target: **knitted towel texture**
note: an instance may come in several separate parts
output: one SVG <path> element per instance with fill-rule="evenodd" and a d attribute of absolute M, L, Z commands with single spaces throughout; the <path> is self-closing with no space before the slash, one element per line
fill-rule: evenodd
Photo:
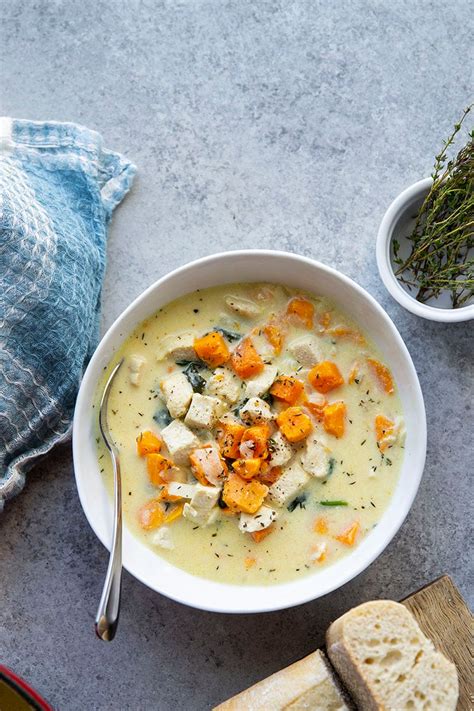
<path fill-rule="evenodd" d="M 0 365 L 0 510 L 6 499 L 18 493 L 23 487 L 26 473 L 38 457 L 69 436 L 77 391 L 82 374 L 98 339 L 100 296 L 105 264 L 107 226 L 113 212 L 131 186 L 136 168 L 122 156 L 104 149 L 100 134 L 72 123 L 38 122 L 0 118 L 0 308 L 1 340 Z"/>

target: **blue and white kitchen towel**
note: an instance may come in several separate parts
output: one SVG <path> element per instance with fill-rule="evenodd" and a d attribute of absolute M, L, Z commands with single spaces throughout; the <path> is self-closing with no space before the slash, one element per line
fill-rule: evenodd
<path fill-rule="evenodd" d="M 26 473 L 38 457 L 69 436 L 77 390 L 84 369 L 97 341 L 101 289 L 105 266 L 107 226 L 113 212 L 131 186 L 136 168 L 123 157 L 104 148 L 101 136 L 95 132 L 71 123 L 37 122 L 0 118 L 0 314 L 1 332 L 0 373 L 0 511 L 4 501 L 22 490 Z"/>

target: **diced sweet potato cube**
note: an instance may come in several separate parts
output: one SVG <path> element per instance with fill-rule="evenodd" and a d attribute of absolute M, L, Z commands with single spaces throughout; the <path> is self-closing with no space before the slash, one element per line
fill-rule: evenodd
<path fill-rule="evenodd" d="M 335 338 L 343 338 L 352 340 L 357 343 L 361 344 L 365 343 L 365 339 L 360 332 L 345 326 L 337 326 L 326 331 L 327 335 L 331 336 Z"/>
<path fill-rule="evenodd" d="M 192 470 L 194 475 L 202 485 L 206 486 L 213 485 L 217 485 L 227 472 L 227 466 L 225 462 L 222 458 L 216 446 L 210 445 L 206 445 L 196 449 L 190 454 L 190 461 Z"/>
<path fill-rule="evenodd" d="M 167 503 L 174 503 L 181 500 L 180 496 L 173 495 L 168 493 L 167 487 L 165 485 L 161 491 L 159 495 L 159 500 L 164 502 Z"/>
<path fill-rule="evenodd" d="M 326 406 L 324 409 L 323 418 L 323 426 L 325 431 L 337 438 L 341 438 L 344 434 L 345 429 L 346 407 L 345 403 L 341 402 L 336 402 Z"/>
<path fill-rule="evenodd" d="M 324 312 L 319 315 L 319 322 L 323 329 L 326 330 L 329 326 L 331 322 L 331 313 L 329 312 Z"/>
<path fill-rule="evenodd" d="M 268 468 L 260 472 L 258 476 L 259 481 L 266 485 L 270 487 L 278 480 L 282 473 L 282 466 L 273 466 L 275 467 Z"/>
<path fill-rule="evenodd" d="M 232 511 L 239 511 L 251 514 L 255 513 L 261 506 L 268 492 L 268 487 L 253 479 L 247 482 L 234 472 L 229 472 L 229 475 L 224 484 L 222 496 L 223 500 Z"/>
<path fill-rule="evenodd" d="M 297 401 L 304 391 L 304 386 L 303 382 L 291 376 L 282 375 L 275 380 L 270 389 L 270 393 L 277 399 L 287 403 L 290 405 L 294 405 Z"/>
<path fill-rule="evenodd" d="M 264 369 L 264 362 L 255 348 L 250 338 L 244 338 L 237 346 L 232 353 L 231 358 L 231 364 L 236 374 L 242 379 L 248 378 L 258 374 Z"/>
<path fill-rule="evenodd" d="M 239 446 L 243 435 L 245 431 L 245 426 L 237 423 L 228 422 L 219 424 L 217 432 L 217 440 L 223 456 L 229 458 L 236 459 L 240 457 Z"/>
<path fill-rule="evenodd" d="M 351 368 L 348 378 L 348 384 L 352 384 L 357 380 L 359 372 L 359 366 L 358 361 L 354 362 Z"/>
<path fill-rule="evenodd" d="M 368 358 L 367 360 L 377 378 L 379 384 L 383 391 L 389 394 L 393 394 L 394 390 L 394 385 L 392 376 L 390 371 L 385 365 L 374 359 Z"/>
<path fill-rule="evenodd" d="M 199 358 L 214 368 L 223 365 L 229 360 L 230 354 L 226 343 L 222 335 L 218 332 L 211 332 L 200 338 L 194 340 L 194 349 Z"/>
<path fill-rule="evenodd" d="M 324 415 L 324 410 L 327 405 L 326 399 L 321 402 L 314 402 L 309 400 L 305 400 L 303 404 L 311 413 L 318 421 L 322 422 Z"/>
<path fill-rule="evenodd" d="M 393 435 L 394 431 L 394 422 L 388 418 L 382 415 L 378 415 L 375 419 L 375 424 L 376 438 L 379 448 L 383 452 L 387 448 L 388 444 L 387 440 Z"/>
<path fill-rule="evenodd" d="M 264 463 L 263 459 L 257 458 L 250 458 L 246 459 L 237 459 L 232 463 L 232 467 L 237 474 L 244 479 L 249 480 L 255 477 L 259 474 Z"/>
<path fill-rule="evenodd" d="M 165 516 L 164 523 L 168 524 L 173 522 L 182 516 L 182 514 L 184 507 L 184 503 L 181 503 L 171 509 Z"/>
<path fill-rule="evenodd" d="M 347 546 L 353 546 L 355 542 L 357 536 L 360 530 L 360 525 L 358 521 L 357 521 L 352 524 L 344 531 L 339 535 L 334 538 Z"/>
<path fill-rule="evenodd" d="M 266 424 L 259 425 L 255 425 L 245 430 L 242 437 L 240 451 L 243 456 L 245 450 L 248 450 L 252 457 L 259 457 L 266 458 L 268 455 L 268 442 L 270 434 L 270 427 Z M 246 443 L 245 448 L 241 446 Z"/>
<path fill-rule="evenodd" d="M 280 413 L 276 421 L 280 430 L 285 438 L 292 443 L 301 441 L 309 435 L 313 428 L 310 417 L 304 413 L 301 407 L 290 407 Z"/>
<path fill-rule="evenodd" d="M 328 528 L 328 524 L 326 518 L 322 517 L 318 517 L 314 523 L 313 529 L 315 533 L 317 533 L 323 535 L 327 534 L 329 529 Z"/>
<path fill-rule="evenodd" d="M 308 375 L 308 379 L 312 386 L 320 393 L 324 394 L 338 387 L 344 383 L 343 378 L 336 364 L 331 361 L 322 361 L 312 368 Z"/>
<path fill-rule="evenodd" d="M 288 316 L 296 318 L 299 321 L 303 323 L 306 328 L 310 329 L 313 327 L 314 307 L 312 303 L 303 297 L 294 297 L 288 302 L 287 311 Z"/>
<path fill-rule="evenodd" d="M 271 534 L 274 529 L 274 524 L 271 525 L 264 529 L 253 532 L 250 534 L 255 543 L 259 543 L 263 540 L 269 535 Z"/>
<path fill-rule="evenodd" d="M 140 526 L 145 530 L 150 530 L 158 528 L 163 524 L 165 516 L 162 504 L 158 499 L 152 499 L 144 504 L 138 511 L 138 515 Z"/>
<path fill-rule="evenodd" d="M 151 453 L 159 453 L 162 446 L 162 442 L 157 435 L 150 431 L 144 431 L 138 436 L 136 440 L 137 446 L 137 452 L 139 456 L 144 456 Z"/>
<path fill-rule="evenodd" d="M 270 344 L 273 348 L 276 355 L 280 354 L 282 349 L 283 340 L 283 336 L 282 332 L 280 328 L 274 324 L 269 323 L 263 329 L 263 333 Z"/>
<path fill-rule="evenodd" d="M 154 486 L 159 486 L 166 482 L 162 475 L 173 466 L 173 462 L 158 453 L 151 453 L 146 456 L 147 462 L 147 469 L 150 481 Z"/>

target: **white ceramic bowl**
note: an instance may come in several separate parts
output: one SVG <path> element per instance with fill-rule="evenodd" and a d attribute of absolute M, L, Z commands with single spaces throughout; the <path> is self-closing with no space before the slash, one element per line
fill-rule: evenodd
<path fill-rule="evenodd" d="M 408 513 L 418 489 L 424 466 L 426 447 L 426 421 L 423 399 L 415 368 L 401 337 L 389 317 L 370 295 L 346 276 L 318 262 L 289 253 L 256 250 L 221 253 L 187 264 L 157 281 L 132 303 L 114 323 L 101 341 L 84 375 L 77 402 L 73 430 L 73 444 L 75 475 L 81 503 L 91 526 L 104 545 L 110 547 L 112 524 L 112 504 L 99 472 L 95 440 L 93 404 L 97 383 L 115 351 L 134 328 L 163 305 L 192 290 L 238 281 L 247 282 L 265 281 L 285 284 L 329 297 L 358 322 L 378 346 L 391 369 L 398 385 L 406 422 L 407 434 L 404 460 L 400 478 L 392 499 L 380 522 L 351 554 L 326 569 L 287 583 L 270 586 L 241 586 L 218 583 L 194 576 L 169 564 L 131 534 L 126 527 L 124 531 L 123 562 L 129 572 L 151 588 L 177 601 L 205 610 L 235 613 L 261 612 L 290 607 L 319 597 L 333 591 L 359 574 L 381 553 L 395 535 Z"/>
<path fill-rule="evenodd" d="M 410 233 L 413 226 L 413 219 L 432 185 L 432 178 L 426 178 L 415 183 L 403 191 L 390 205 L 381 222 L 377 236 L 376 255 L 379 273 L 387 289 L 394 299 L 410 312 L 427 319 L 440 322 L 458 322 L 474 319 L 474 302 L 457 309 L 450 308 L 450 297 L 448 293 L 444 293 L 435 301 L 428 303 L 420 303 L 395 276 L 391 246 L 393 238 L 396 237 L 401 245 L 400 254 L 404 257 L 408 256 L 409 252 L 407 247 L 406 236 Z"/>

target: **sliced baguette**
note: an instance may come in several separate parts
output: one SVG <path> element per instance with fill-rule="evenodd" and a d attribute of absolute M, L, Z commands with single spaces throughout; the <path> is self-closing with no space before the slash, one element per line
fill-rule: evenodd
<path fill-rule="evenodd" d="M 331 625 L 326 635 L 327 649 L 330 660 L 359 707 L 365 711 L 455 711 L 458 695 L 458 680 L 455 665 L 435 649 L 431 641 L 425 637 L 412 615 L 402 604 L 381 600 L 363 604 L 349 611 Z"/>
<path fill-rule="evenodd" d="M 338 683 L 327 662 L 324 654 L 319 650 L 301 660 L 260 682 L 216 707 L 213 711 L 349 711 L 351 707 L 346 704 Z"/>

